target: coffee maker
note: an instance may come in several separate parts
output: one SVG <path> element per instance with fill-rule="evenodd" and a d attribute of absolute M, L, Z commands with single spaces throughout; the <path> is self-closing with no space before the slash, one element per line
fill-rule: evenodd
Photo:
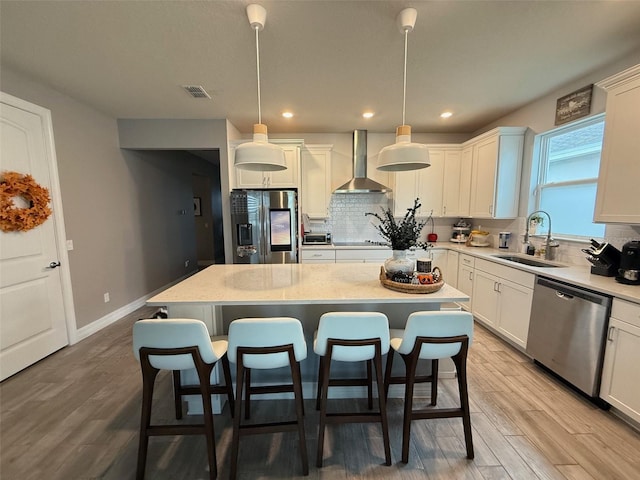
<path fill-rule="evenodd" d="M 634 240 L 628 242 L 623 245 L 620 260 L 620 264 L 616 278 L 619 283 L 634 285 L 640 285 L 640 240 Z"/>

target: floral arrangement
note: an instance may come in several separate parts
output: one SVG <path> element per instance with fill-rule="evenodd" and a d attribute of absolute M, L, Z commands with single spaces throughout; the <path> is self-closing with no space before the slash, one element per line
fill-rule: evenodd
<path fill-rule="evenodd" d="M 39 185 L 30 174 L 25 175 L 11 171 L 4 171 L 0 180 L 0 229 L 5 232 L 18 231 L 28 231 L 43 223 L 52 213 L 49 207 L 50 198 L 48 189 Z M 22 197 L 30 206 L 23 208 L 17 207 L 13 202 L 14 197 Z"/>
<path fill-rule="evenodd" d="M 382 215 L 375 213 L 364 213 L 378 219 L 380 223 L 375 226 L 380 234 L 391 246 L 392 250 L 406 250 L 412 247 L 428 249 L 431 245 L 423 242 L 418 242 L 419 234 L 429 219 L 423 221 L 419 221 L 415 219 L 416 211 L 422 206 L 416 197 L 413 208 L 407 208 L 407 212 L 399 223 L 394 219 L 393 212 L 389 209 L 382 209 Z"/>

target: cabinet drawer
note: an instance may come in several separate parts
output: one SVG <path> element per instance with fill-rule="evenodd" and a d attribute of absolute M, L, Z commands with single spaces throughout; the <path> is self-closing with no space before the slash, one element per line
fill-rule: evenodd
<path fill-rule="evenodd" d="M 640 304 L 637 304 L 615 298 L 613 299 L 611 316 L 629 323 L 640 328 Z"/>
<path fill-rule="evenodd" d="M 336 257 L 335 250 L 331 249 L 314 250 L 304 249 L 300 250 L 301 255 L 301 259 L 304 263 L 305 260 L 329 260 L 335 262 Z"/>
<path fill-rule="evenodd" d="M 356 249 L 346 249 L 342 250 L 336 250 L 336 262 L 379 262 L 381 263 L 388 258 L 392 256 L 392 253 L 390 249 L 377 250 L 375 249 L 364 249 L 360 250 Z"/>
<path fill-rule="evenodd" d="M 459 257 L 459 265 L 464 265 L 470 267 L 474 267 L 475 265 L 475 257 L 468 255 L 464 254 L 460 254 Z"/>
<path fill-rule="evenodd" d="M 514 268 L 481 259 L 477 259 L 475 263 L 475 268 L 499 277 L 513 282 L 528 288 L 533 288 L 535 283 L 535 274 L 527 272 Z"/>

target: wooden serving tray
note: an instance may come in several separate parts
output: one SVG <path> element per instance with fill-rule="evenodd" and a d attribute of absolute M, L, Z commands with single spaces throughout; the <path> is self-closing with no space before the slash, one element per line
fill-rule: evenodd
<path fill-rule="evenodd" d="M 422 285 L 418 285 L 395 282 L 387 278 L 386 272 L 383 265 L 381 267 L 379 279 L 381 283 L 384 287 L 401 293 L 418 294 L 424 294 L 433 293 L 441 289 L 445 282 L 441 274 L 441 276 L 439 281 L 432 284 Z"/>

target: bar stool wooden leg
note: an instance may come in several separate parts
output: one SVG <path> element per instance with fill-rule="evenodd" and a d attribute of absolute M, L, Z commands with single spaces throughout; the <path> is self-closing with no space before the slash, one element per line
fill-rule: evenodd
<path fill-rule="evenodd" d="M 229 476 L 230 480 L 235 480 L 237 477 L 237 466 L 239 450 L 241 412 L 243 403 L 242 398 L 245 370 L 240 357 L 237 364 L 236 382 L 235 411 L 233 418 L 233 428 L 231 452 L 230 467 L 230 472 Z"/>
<path fill-rule="evenodd" d="M 437 359 L 433 359 L 431 363 L 432 363 L 431 382 L 431 405 L 436 407 L 437 401 L 438 380 L 439 360 Z"/>
<path fill-rule="evenodd" d="M 322 355 L 319 359 L 318 378 L 317 384 L 316 401 L 316 410 L 319 411 L 321 402 L 321 394 L 323 382 L 323 370 L 324 372 L 323 366 L 324 358 Z"/>
<path fill-rule="evenodd" d="M 368 404 L 368 409 L 371 410 L 373 409 L 373 389 L 372 364 L 372 360 L 368 360 L 366 363 L 367 375 L 367 382 Z"/>
<path fill-rule="evenodd" d="M 306 444 L 306 438 L 304 426 L 304 404 L 302 390 L 302 380 L 299 362 L 296 362 L 293 350 L 289 350 L 289 355 L 293 384 L 294 393 L 296 408 L 296 413 L 299 441 L 299 446 L 302 459 L 303 475 L 308 475 L 309 471 L 309 465 Z"/>
<path fill-rule="evenodd" d="M 402 456 L 402 463 L 408 463 L 409 453 L 410 434 L 413 409 L 413 397 L 415 381 L 415 376 L 417 365 L 417 355 L 401 355 L 405 362 L 406 372 L 405 397 L 404 402 L 403 425 Z"/>
<path fill-rule="evenodd" d="M 251 369 L 245 367 L 245 380 L 246 378 L 245 385 L 245 419 L 250 419 L 250 405 L 251 383 Z"/>
<path fill-rule="evenodd" d="M 467 456 L 468 459 L 474 459 L 474 453 L 472 437 L 472 433 L 468 395 L 466 368 L 466 362 L 461 353 L 452 358 L 457 370 L 459 393 L 461 405 L 463 426 Z"/>
<path fill-rule="evenodd" d="M 381 418 L 381 422 L 383 437 L 383 441 L 385 453 L 385 465 L 390 466 L 391 462 L 390 444 L 386 403 L 386 398 L 384 388 L 384 382 L 382 372 L 382 362 L 380 348 L 380 344 L 376 344 L 376 355 L 374 359 L 375 363 L 376 377 L 378 392 L 379 407 Z M 373 408 L 371 402 L 370 409 Z"/>
<path fill-rule="evenodd" d="M 324 438 L 326 426 L 326 420 L 327 402 L 330 372 L 330 361 L 332 350 L 332 346 L 330 343 L 327 348 L 326 358 L 322 357 L 321 360 L 321 374 L 322 380 L 320 396 L 320 409 L 319 428 L 317 448 L 316 466 L 319 468 L 322 467 L 323 459 L 323 454 Z"/>
<path fill-rule="evenodd" d="M 171 373 L 173 373 L 173 384 L 174 394 L 175 416 L 176 420 L 182 419 L 182 398 L 179 392 L 181 385 L 181 378 L 179 370 L 175 370 Z"/>
<path fill-rule="evenodd" d="M 137 465 L 136 478 L 140 480 L 144 479 L 149 438 L 148 431 L 150 426 L 152 401 L 155 381 L 159 370 L 147 365 L 143 365 L 142 371 L 143 377 L 143 386 L 142 390 L 143 394 L 140 428 L 139 443 Z"/>
<path fill-rule="evenodd" d="M 235 408 L 235 403 L 233 391 L 233 385 L 231 377 L 230 368 L 230 364 L 227 356 L 226 355 L 222 358 L 223 376 L 224 376 L 227 395 L 230 411 L 231 416 L 233 419 Z"/>
<path fill-rule="evenodd" d="M 204 414 L 204 430 L 207 446 L 207 453 L 210 471 L 210 479 L 214 480 L 217 478 L 217 461 L 215 447 L 215 437 L 213 417 L 213 410 L 211 400 L 210 379 L 214 365 L 208 366 L 202 365 L 198 365 L 197 371 L 200 381 L 200 388 L 202 399 Z"/>
<path fill-rule="evenodd" d="M 390 349 L 387 355 L 386 365 L 385 368 L 384 387 L 385 399 L 387 399 L 390 385 L 391 381 L 392 367 L 394 355 L 394 350 Z"/>

